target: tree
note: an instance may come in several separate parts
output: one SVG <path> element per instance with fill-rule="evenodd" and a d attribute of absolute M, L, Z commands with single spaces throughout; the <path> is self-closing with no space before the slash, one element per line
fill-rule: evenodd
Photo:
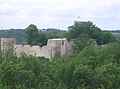
<path fill-rule="evenodd" d="M 94 46 L 88 46 L 83 49 L 78 55 L 74 55 L 73 57 L 65 57 L 57 58 L 51 62 L 47 60 L 44 58 L 39 58 L 32 56 L 22 55 L 19 57 L 14 57 L 14 55 L 13 54 L 9 55 L 5 53 L 6 54 L 2 53 L 0 56 L 1 56 L 0 65 L 0 89 L 120 89 L 120 59 L 120 43 L 114 42 L 116 43 L 111 43 L 105 46 L 106 47 Z"/>
<path fill-rule="evenodd" d="M 39 38 L 38 42 L 39 40 L 38 44 L 39 46 L 43 46 L 47 44 L 47 38 L 46 34 L 42 33 L 40 34 L 39 32 L 39 36 L 38 40 Z"/>
<path fill-rule="evenodd" d="M 37 25 L 32 24 L 30 25 L 25 29 L 27 31 L 25 31 L 27 42 L 29 45 L 36 45 L 43 46 L 47 44 L 47 39 L 46 34 L 42 33 L 39 32 L 37 27 L 35 26 Z"/>
<path fill-rule="evenodd" d="M 103 41 L 104 44 L 108 44 L 108 43 L 117 41 L 118 40 L 114 37 L 116 36 L 114 36 L 110 33 L 108 32 L 104 32 L 103 37 L 104 38 Z"/>
<path fill-rule="evenodd" d="M 94 26 L 93 23 L 89 21 L 87 22 L 81 22 L 77 21 L 79 22 L 75 22 L 73 26 L 69 26 L 68 29 L 68 36 L 67 34 L 69 40 L 70 39 L 75 39 L 81 34 L 86 34 L 91 35 L 93 28 L 96 28 L 95 24 Z"/>
<path fill-rule="evenodd" d="M 91 21 L 85 22 L 80 21 L 76 21 L 73 26 L 69 26 L 68 29 L 68 33 L 66 35 L 67 39 L 71 40 L 72 39 L 77 39 L 75 38 L 79 37 L 79 35 L 83 34 L 87 34 L 89 37 L 89 39 L 96 39 L 96 40 L 98 44 L 98 45 L 102 45 L 107 43 L 114 42 L 116 38 L 111 34 L 103 32 L 101 29 L 94 25 Z"/>
<path fill-rule="evenodd" d="M 35 26 L 37 25 L 31 24 L 25 29 L 27 43 L 30 45 L 37 45 L 39 40 L 39 36 L 37 27 Z"/>
<path fill-rule="evenodd" d="M 81 51 L 82 51 L 82 48 L 83 50 L 85 46 L 89 46 L 90 44 L 89 36 L 86 34 L 80 34 L 74 41 L 74 46 L 73 46 L 77 54 L 78 53 Z"/>

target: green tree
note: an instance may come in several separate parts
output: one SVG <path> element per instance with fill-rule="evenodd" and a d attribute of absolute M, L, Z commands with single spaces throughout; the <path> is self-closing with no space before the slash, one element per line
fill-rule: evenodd
<path fill-rule="evenodd" d="M 39 40 L 39 37 L 38 30 L 36 26 L 37 25 L 31 24 L 25 29 L 27 43 L 31 45 L 37 45 Z"/>
<path fill-rule="evenodd" d="M 92 32 L 93 28 L 98 28 L 94 25 L 93 24 L 93 23 L 89 21 L 87 22 L 82 22 L 76 21 L 78 22 L 75 22 L 73 26 L 69 26 L 68 29 L 68 34 L 67 32 L 68 39 L 75 39 L 81 34 L 88 34 L 90 36 Z"/>
<path fill-rule="evenodd" d="M 74 25 L 68 27 L 68 31 L 66 35 L 66 38 L 70 40 L 73 39 L 77 39 L 75 38 L 79 37 L 79 35 L 83 34 L 87 34 L 88 35 L 90 39 L 96 39 L 97 43 L 100 45 L 112 42 L 114 42 L 116 39 L 112 34 L 103 32 L 101 29 L 94 25 L 91 21 L 85 22 L 80 21 L 76 21 L 74 24 Z"/>
<path fill-rule="evenodd" d="M 39 32 L 39 36 L 38 40 L 39 38 L 38 43 L 39 46 L 43 46 L 47 44 L 47 38 L 46 34 L 42 33 L 40 34 Z"/>
<path fill-rule="evenodd" d="M 41 32 L 37 30 L 39 29 L 35 26 L 37 25 L 32 24 L 30 25 L 25 29 L 27 31 L 25 31 L 27 43 L 30 45 L 36 45 L 43 46 L 47 44 L 47 38 L 46 34 L 42 33 L 43 32 L 39 33 Z"/>
<path fill-rule="evenodd" d="M 87 34 L 80 34 L 74 41 L 74 46 L 73 46 L 77 54 L 78 53 L 81 51 L 82 51 L 82 48 L 83 50 L 85 46 L 90 46 L 90 42 L 89 37 Z"/>
<path fill-rule="evenodd" d="M 109 32 L 104 32 L 103 37 L 104 38 L 103 41 L 104 44 L 108 44 L 108 43 L 117 41 L 117 40 L 114 35 L 113 35 Z"/>

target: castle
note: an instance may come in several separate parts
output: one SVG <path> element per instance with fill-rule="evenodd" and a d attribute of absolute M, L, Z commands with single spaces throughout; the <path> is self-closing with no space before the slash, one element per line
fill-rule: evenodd
<path fill-rule="evenodd" d="M 6 49 L 10 49 L 12 48 L 18 57 L 19 56 L 20 56 L 21 53 L 24 53 L 28 55 L 32 55 L 38 57 L 44 57 L 50 59 L 51 59 L 57 54 L 59 54 L 61 56 L 70 56 L 74 54 L 74 49 L 72 48 L 72 44 L 67 41 L 67 39 L 63 38 L 62 39 L 60 38 L 49 39 L 46 46 L 41 47 L 37 45 L 32 46 L 30 45 L 22 45 L 16 44 L 16 39 L 14 38 L 0 38 L 0 50 L 2 51 Z"/>

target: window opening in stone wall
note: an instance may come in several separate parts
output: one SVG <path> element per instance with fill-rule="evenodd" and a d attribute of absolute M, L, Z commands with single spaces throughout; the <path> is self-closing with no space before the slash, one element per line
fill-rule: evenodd
<path fill-rule="evenodd" d="M 62 45 L 64 45 L 64 41 L 62 41 Z"/>

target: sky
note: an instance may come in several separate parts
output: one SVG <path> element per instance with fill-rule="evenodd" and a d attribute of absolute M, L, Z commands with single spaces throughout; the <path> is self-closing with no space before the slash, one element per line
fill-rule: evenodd
<path fill-rule="evenodd" d="M 12 29 L 10 28 L 19 29 L 19 28 L 23 29 L 27 27 L 31 24 L 35 24 L 39 29 L 46 28 L 54 28 L 63 30 L 67 30 L 68 26 L 70 26 L 74 24 L 74 21 L 91 21 L 98 27 L 102 29 L 103 30 L 119 30 L 120 28 L 120 0 L 0 0 L 0 29 Z M 81 18 L 78 18 L 79 17 Z"/>

